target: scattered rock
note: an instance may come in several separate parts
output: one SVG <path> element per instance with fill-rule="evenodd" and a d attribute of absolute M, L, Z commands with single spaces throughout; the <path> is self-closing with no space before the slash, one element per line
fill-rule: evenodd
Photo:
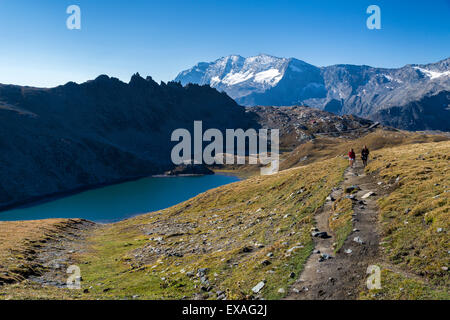
<path fill-rule="evenodd" d="M 305 247 L 301 245 L 297 245 L 287 250 L 287 253 L 290 253 L 302 248 L 303 248 Z"/>
<path fill-rule="evenodd" d="M 351 192 L 362 190 L 358 187 L 360 186 L 354 185 L 352 186 L 346 187 L 345 189 L 345 193 L 353 193 Z"/>
<path fill-rule="evenodd" d="M 346 249 L 344 252 L 347 254 L 351 254 L 352 252 L 352 250 L 350 249 Z"/>
<path fill-rule="evenodd" d="M 268 260 L 264 260 L 260 263 L 264 266 L 267 266 L 271 264 L 272 263 Z"/>
<path fill-rule="evenodd" d="M 366 199 L 370 197 L 371 196 L 375 195 L 375 193 L 371 191 L 367 193 L 360 198 L 365 199 Z"/>
<path fill-rule="evenodd" d="M 242 251 L 240 252 L 244 253 L 248 253 L 253 251 L 254 250 L 250 247 L 246 246 L 240 250 Z"/>
<path fill-rule="evenodd" d="M 353 241 L 359 243 L 360 244 L 364 244 L 364 241 L 359 237 L 354 237 Z"/>
<path fill-rule="evenodd" d="M 208 268 L 201 268 L 197 270 L 197 272 L 199 275 L 203 275 L 207 273 L 209 270 Z"/>
<path fill-rule="evenodd" d="M 255 286 L 252 288 L 252 290 L 254 293 L 259 293 L 264 286 L 265 286 L 265 282 L 263 281 L 260 282 Z"/>
<path fill-rule="evenodd" d="M 284 294 L 285 293 L 285 289 L 283 288 L 279 288 L 277 292 L 281 294 Z"/>
<path fill-rule="evenodd" d="M 328 232 L 312 232 L 312 236 L 314 237 L 318 237 L 324 239 L 330 238 L 330 236 L 326 233 Z"/>
<path fill-rule="evenodd" d="M 321 262 L 327 260 L 332 259 L 332 257 L 330 255 L 326 254 L 321 254 L 321 255 L 318 261 Z"/>

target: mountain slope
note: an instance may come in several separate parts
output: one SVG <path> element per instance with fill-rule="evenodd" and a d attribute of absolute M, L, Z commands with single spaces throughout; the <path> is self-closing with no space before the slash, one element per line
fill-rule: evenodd
<path fill-rule="evenodd" d="M 185 87 L 172 83 L 159 85 L 150 78 L 144 79 L 136 73 L 128 84 L 104 75 L 80 85 L 72 83 L 50 89 L 43 89 L 5 85 L 0 85 L 0 181 L 0 207 L 26 202 L 48 195 L 160 173 L 173 167 L 170 157 L 172 131 L 178 128 L 192 129 L 194 120 L 203 120 L 203 128 L 247 128 L 249 124 L 245 111 L 226 95 L 206 86 L 193 85 Z"/>
<path fill-rule="evenodd" d="M 332 113 L 302 106 L 295 106 L 291 107 L 247 107 L 246 112 L 260 124 L 263 129 L 276 128 L 280 130 L 280 148 L 284 150 L 291 150 L 301 144 L 309 141 L 321 136 L 321 135 L 338 137 L 355 136 L 359 136 L 365 133 L 374 124 L 372 121 L 349 115 L 340 116 Z"/>
<path fill-rule="evenodd" d="M 338 294 L 347 299 L 355 299 L 362 290 L 362 298 L 375 299 L 449 299 L 448 254 L 449 202 L 450 198 L 448 167 L 449 141 L 409 144 L 419 138 L 416 133 L 405 133 L 409 140 L 408 144 L 375 151 L 365 172 L 344 172 L 348 165 L 345 158 L 332 154 L 321 160 L 269 176 L 258 176 L 208 191 L 176 206 L 112 224 L 83 228 L 83 221 L 69 221 L 63 230 L 57 226 L 65 221 L 40 221 L 46 228 L 46 235 L 39 234 L 35 224 L 25 221 L 21 227 L 34 232 L 28 236 L 24 233 L 16 236 L 17 241 L 8 241 L 4 247 L 5 256 L 0 254 L 0 265 L 6 265 L 10 273 L 17 272 L 17 277 L 3 279 L 6 283 L 21 279 L 33 268 L 43 274 L 41 278 L 28 280 L 12 285 L 0 286 L 0 298 L 65 299 L 235 299 L 252 298 L 279 299 L 287 294 L 289 287 L 303 289 L 305 283 L 295 281 L 312 272 L 304 271 L 307 259 L 319 260 L 321 272 L 333 261 L 346 261 L 349 254 L 344 251 L 350 243 L 354 245 L 351 262 L 359 261 L 358 268 L 352 263 L 344 265 L 351 285 L 349 290 L 341 285 L 340 270 L 323 280 L 328 291 L 318 294 L 322 297 Z M 333 259 L 326 259 L 312 250 L 318 241 L 311 232 L 317 218 L 330 203 L 326 196 L 337 191 L 343 192 L 355 182 L 350 176 L 360 179 L 362 192 L 352 193 L 359 200 L 352 200 L 347 193 L 333 203 L 338 203 L 326 217 L 330 223 L 346 218 L 360 228 L 358 220 L 351 221 L 352 210 L 359 213 L 362 222 L 369 209 L 361 195 L 366 188 L 377 193 L 380 219 L 369 219 L 366 231 L 381 230 L 380 254 L 375 257 L 369 254 L 365 243 L 359 244 L 352 239 L 361 234 L 357 229 L 350 237 L 346 232 L 346 246 L 332 253 Z M 55 287 L 55 283 L 63 286 L 67 278 L 66 267 L 73 264 L 81 266 L 82 290 L 71 290 Z M 383 271 L 381 290 L 365 290 L 367 265 L 380 265 Z M 365 143 L 364 138 L 340 144 L 336 140 L 336 150 L 345 150 L 349 142 L 359 146 Z M 0 223 L 0 231 L 18 227 L 18 223 Z M 422 141 L 430 141 L 436 136 L 424 136 Z M 64 261 L 54 267 L 56 256 Z M 339 235 L 339 229 L 332 228 L 333 236 Z M 51 265 L 45 269 L 35 262 Z M 262 281 L 260 290 L 251 290 Z M 77 240 L 66 239 L 75 233 Z M 369 210 L 378 210 L 373 202 Z M 0 282 L 5 273 L 0 268 Z M 47 278 L 46 273 L 55 274 L 53 278 Z M 343 199 L 349 206 L 340 206 Z M 35 260 L 36 255 L 46 259 Z M 387 137 L 391 132 L 382 132 Z M 372 181 L 368 186 L 365 179 Z M 395 137 L 389 143 L 398 141 Z"/>
<path fill-rule="evenodd" d="M 240 104 L 247 106 L 263 105 L 267 106 L 306 105 L 340 114 L 351 114 L 372 119 L 377 119 L 386 124 L 393 124 L 399 128 L 415 130 L 422 129 L 434 129 L 450 131 L 450 114 L 448 92 L 450 92 L 450 58 L 435 63 L 424 65 L 409 65 L 396 69 L 376 68 L 367 66 L 339 65 L 319 68 L 296 59 L 278 58 L 266 55 L 245 58 L 233 55 L 208 63 L 201 63 L 190 69 L 182 72 L 174 79 L 182 84 L 193 83 L 207 84 L 227 93 Z M 396 113 L 398 108 L 403 108 L 406 117 L 397 117 L 393 121 L 389 115 L 390 111 Z M 431 111 L 425 109 L 431 108 L 426 104 L 430 99 L 434 101 Z"/>

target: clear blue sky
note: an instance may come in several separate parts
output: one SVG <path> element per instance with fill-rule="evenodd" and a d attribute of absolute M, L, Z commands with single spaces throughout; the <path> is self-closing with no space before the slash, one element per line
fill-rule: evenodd
<path fill-rule="evenodd" d="M 40 86 L 53 86 L 71 81 L 82 82 L 103 73 L 128 81 L 132 73 L 137 72 L 144 76 L 151 75 L 156 81 L 173 79 L 179 71 L 190 67 L 200 61 L 210 61 L 229 54 L 248 56 L 265 53 L 283 57 L 294 57 L 319 66 L 341 63 L 362 64 L 383 67 L 397 67 L 412 63 L 425 63 L 434 62 L 450 56 L 450 0 L 409 1 L 403 0 L 356 0 L 352 1 L 288 0 L 131 0 L 126 1 L 112 0 L 0 0 L 0 83 Z M 80 5 L 82 15 L 82 30 L 66 29 L 66 8 L 72 4 Z M 367 30 L 366 25 L 366 9 L 371 3 L 381 7 L 382 30 Z"/>

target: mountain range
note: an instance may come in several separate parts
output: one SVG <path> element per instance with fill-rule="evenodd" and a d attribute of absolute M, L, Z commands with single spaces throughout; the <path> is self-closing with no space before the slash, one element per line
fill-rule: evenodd
<path fill-rule="evenodd" d="M 450 58 L 434 63 L 423 65 L 407 65 L 401 68 L 379 68 L 344 64 L 325 67 L 318 67 L 294 58 L 281 58 L 263 54 L 247 58 L 237 55 L 230 55 L 209 63 L 202 62 L 193 67 L 178 74 L 175 80 L 183 85 L 190 83 L 208 85 L 226 93 L 239 104 L 245 106 L 279 106 L 306 105 L 339 114 L 351 114 L 378 121 L 384 124 L 407 130 L 437 130 L 450 131 Z"/>
<path fill-rule="evenodd" d="M 172 147 L 176 142 L 171 142 L 171 133 L 178 128 L 192 129 L 194 120 L 203 120 L 203 129 L 212 128 L 224 129 L 253 127 L 245 110 L 229 97 L 208 86 L 190 85 L 185 87 L 173 82 L 157 84 L 151 77 L 144 78 L 136 73 L 128 83 L 103 75 L 94 80 L 79 84 L 71 82 L 51 89 L 46 89 L 0 84 L 0 208 L 36 200 L 51 195 L 162 173 L 174 168 L 170 155 Z"/>
<path fill-rule="evenodd" d="M 172 147 L 179 142 L 170 140 L 174 129 L 185 128 L 193 134 L 194 121 L 201 120 L 203 129 L 216 128 L 224 133 L 225 129 L 280 128 L 280 143 L 282 148 L 291 149 L 322 134 L 340 136 L 349 131 L 366 130 L 373 122 L 356 117 L 340 116 L 311 108 L 302 107 L 282 108 L 246 108 L 239 105 L 226 94 L 206 85 L 189 84 L 184 86 L 177 82 L 157 83 L 150 77 L 144 78 L 135 73 L 128 83 L 103 75 L 81 84 L 72 82 L 53 88 L 39 88 L 0 84 L 0 209 L 45 198 L 61 193 L 67 193 L 145 176 L 169 172 L 175 174 L 180 172 L 171 161 Z"/>

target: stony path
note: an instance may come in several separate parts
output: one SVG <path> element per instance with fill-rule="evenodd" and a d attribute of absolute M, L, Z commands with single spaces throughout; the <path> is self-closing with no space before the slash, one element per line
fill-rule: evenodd
<path fill-rule="evenodd" d="M 54 286 L 62 288 L 66 287 L 66 282 L 69 275 L 67 273 L 67 268 L 74 263 L 76 255 L 85 252 L 86 248 L 86 244 L 85 239 L 88 233 L 99 226 L 91 222 L 83 220 L 78 224 L 74 225 L 69 228 L 62 234 L 50 241 L 38 251 L 34 261 L 46 268 L 45 270 L 41 275 L 28 277 L 30 281 L 38 283 L 45 286 Z"/>
<path fill-rule="evenodd" d="M 368 266 L 377 259 L 379 239 L 377 228 L 377 219 L 378 213 L 376 201 L 384 192 L 371 177 L 365 175 L 361 163 L 358 162 L 355 168 L 348 168 L 345 173 L 345 186 L 356 185 L 362 189 L 357 192 L 353 205 L 354 214 L 353 230 L 339 251 L 334 253 L 333 243 L 335 242 L 334 236 L 328 225 L 328 219 L 332 213 L 331 207 L 332 202 L 328 200 L 316 217 L 316 225 L 318 230 L 327 232 L 331 237 L 324 239 L 315 237 L 315 250 L 308 260 L 302 273 L 299 278 L 290 289 L 286 299 L 356 299 L 364 285 L 367 277 L 366 272 Z M 343 193 L 342 185 L 331 193 L 336 200 Z M 333 258 L 319 262 L 320 254 L 327 254 Z M 376 194 L 363 200 L 361 198 L 370 191 Z M 353 241 L 356 236 L 363 240 L 363 244 Z M 345 253 L 348 249 L 350 249 L 352 253 Z"/>

